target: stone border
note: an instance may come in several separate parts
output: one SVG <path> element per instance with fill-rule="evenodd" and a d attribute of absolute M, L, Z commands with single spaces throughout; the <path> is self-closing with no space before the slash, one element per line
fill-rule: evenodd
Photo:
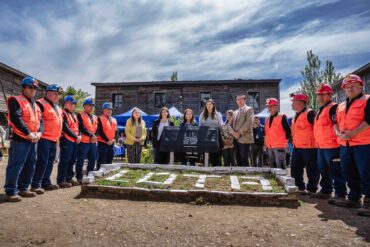
<path fill-rule="evenodd" d="M 273 174 L 278 181 L 282 184 L 286 192 L 282 193 L 258 192 L 245 192 L 211 191 L 203 189 L 182 190 L 164 189 L 153 189 L 133 187 L 108 186 L 89 184 L 84 184 L 81 188 L 81 196 L 129 199 L 140 200 L 169 201 L 174 202 L 193 202 L 200 198 L 204 201 L 211 203 L 224 204 L 256 205 L 269 206 L 276 206 L 297 207 L 299 204 L 297 195 L 298 189 L 295 185 L 294 179 L 288 176 L 288 170 L 273 168 L 247 167 L 216 167 L 204 167 L 176 165 L 140 164 L 117 163 L 115 164 L 102 164 L 100 171 L 90 172 L 84 179 L 84 183 L 93 183 L 95 179 L 109 174 L 122 168 L 137 169 L 144 169 L 148 170 L 159 169 L 171 171 L 189 171 L 217 174 L 233 174 L 238 173 L 242 174 L 261 173 Z"/>

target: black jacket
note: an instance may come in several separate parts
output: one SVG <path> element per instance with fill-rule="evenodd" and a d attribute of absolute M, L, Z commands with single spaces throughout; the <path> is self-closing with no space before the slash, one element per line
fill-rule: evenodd
<path fill-rule="evenodd" d="M 153 148 L 157 148 L 159 147 L 159 143 L 157 139 L 158 134 L 158 130 L 159 126 L 161 120 L 159 119 L 158 119 L 153 122 L 152 131 L 152 136 Z M 174 126 L 174 123 L 170 120 L 169 119 L 170 123 L 169 121 L 169 126 Z"/>

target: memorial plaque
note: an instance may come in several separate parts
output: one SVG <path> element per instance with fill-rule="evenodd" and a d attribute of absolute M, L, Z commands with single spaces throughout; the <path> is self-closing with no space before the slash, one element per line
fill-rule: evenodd
<path fill-rule="evenodd" d="M 219 152 L 219 132 L 218 128 L 212 127 L 200 126 L 184 126 L 178 127 L 172 126 L 168 126 L 163 129 L 161 144 L 160 149 L 163 152 L 196 152 L 203 153 L 207 152 L 212 153 Z"/>

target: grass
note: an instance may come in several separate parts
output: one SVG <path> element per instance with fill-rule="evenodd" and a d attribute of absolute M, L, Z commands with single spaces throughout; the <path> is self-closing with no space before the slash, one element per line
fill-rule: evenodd
<path fill-rule="evenodd" d="M 158 173 L 165 172 L 170 172 L 163 169 L 146 170 L 138 169 L 129 169 L 129 172 L 117 179 L 122 180 L 127 180 L 125 181 L 114 181 L 106 180 L 106 178 L 98 179 L 95 183 L 99 185 L 104 185 L 128 187 L 133 187 L 152 188 L 152 186 L 144 184 L 137 184 L 136 181 L 143 177 L 150 172 Z M 198 175 L 203 173 L 198 172 L 180 171 L 170 171 L 178 175 L 176 179 L 172 185 L 171 185 L 170 189 L 179 189 L 184 190 L 195 189 L 195 185 L 198 178 L 196 177 L 185 177 L 182 175 L 187 174 Z M 207 178 L 205 185 L 205 189 L 209 190 L 220 191 L 231 191 L 230 175 L 221 175 L 221 178 Z M 273 174 L 263 174 L 259 173 L 247 174 L 238 174 L 236 173 L 232 175 L 243 176 L 255 176 L 257 177 L 262 176 L 270 182 L 272 188 L 271 192 L 276 193 L 285 192 L 283 187 L 275 178 Z M 241 185 L 242 181 L 247 181 L 239 178 L 240 185 L 240 192 L 263 192 L 261 184 L 255 185 Z M 151 177 L 150 181 L 164 182 L 169 176 L 167 175 L 159 175 L 155 174 Z M 107 177 L 111 176 L 118 173 L 119 171 L 109 174 Z"/>

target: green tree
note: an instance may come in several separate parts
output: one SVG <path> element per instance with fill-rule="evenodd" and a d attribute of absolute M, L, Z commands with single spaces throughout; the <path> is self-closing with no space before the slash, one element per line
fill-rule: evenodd
<path fill-rule="evenodd" d="M 86 98 L 90 96 L 90 94 L 80 89 L 77 89 L 72 86 L 68 86 L 65 91 L 64 90 L 60 98 L 60 102 L 59 100 L 60 105 L 63 105 L 63 100 L 65 96 L 70 95 L 74 96 L 77 101 L 76 108 L 76 112 L 81 112 L 83 109 L 83 102 L 85 99 Z"/>
<path fill-rule="evenodd" d="M 305 66 L 303 71 L 300 72 L 303 78 L 300 84 L 300 90 L 298 90 L 307 94 L 309 98 L 309 107 L 313 109 L 318 109 L 319 105 L 317 98 L 315 93 L 320 84 L 325 83 L 332 85 L 336 81 L 340 79 L 341 75 L 335 72 L 335 69 L 331 61 L 326 61 L 326 66 L 324 71 L 321 70 L 321 62 L 318 56 L 311 51 L 311 50 L 307 52 L 307 60 L 308 64 Z"/>
<path fill-rule="evenodd" d="M 177 81 L 178 79 L 177 75 L 178 77 L 177 71 L 175 72 L 173 72 L 171 77 L 171 81 Z"/>

